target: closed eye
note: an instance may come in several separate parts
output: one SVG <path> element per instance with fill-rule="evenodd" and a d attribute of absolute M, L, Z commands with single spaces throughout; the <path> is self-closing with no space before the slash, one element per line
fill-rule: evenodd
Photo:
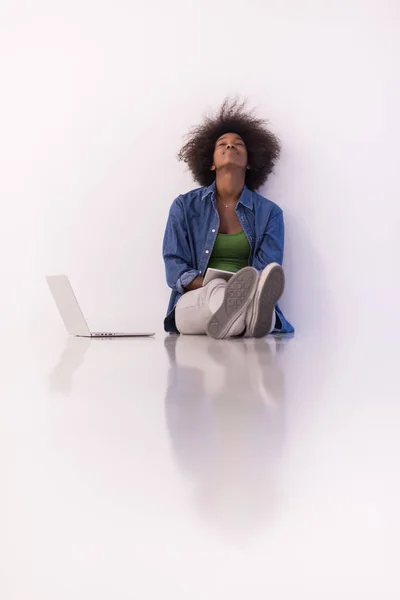
<path fill-rule="evenodd" d="M 239 146 L 244 146 L 244 144 L 241 140 L 237 140 L 237 141 L 230 145 Z M 227 146 L 227 142 L 221 141 L 217 143 L 217 147 Z"/>

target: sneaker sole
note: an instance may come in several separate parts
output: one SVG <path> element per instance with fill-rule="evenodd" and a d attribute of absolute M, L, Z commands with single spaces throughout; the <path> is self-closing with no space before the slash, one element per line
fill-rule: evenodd
<path fill-rule="evenodd" d="M 252 321 L 250 327 L 250 334 L 257 339 L 268 335 L 271 331 L 273 312 L 277 303 L 284 292 L 285 280 L 284 271 L 280 265 L 274 263 L 269 271 L 264 271 L 261 277 L 258 288 L 256 292 L 254 303 L 254 311 Z"/>
<path fill-rule="evenodd" d="M 223 303 L 213 316 L 207 326 L 207 334 L 214 339 L 221 339 L 227 336 L 232 326 L 245 311 L 252 300 L 256 292 L 259 279 L 258 273 L 253 267 L 245 267 L 232 277 L 227 284 Z"/>

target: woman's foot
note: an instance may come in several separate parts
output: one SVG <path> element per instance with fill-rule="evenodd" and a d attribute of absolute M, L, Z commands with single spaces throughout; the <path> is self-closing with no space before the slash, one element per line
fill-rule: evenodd
<path fill-rule="evenodd" d="M 224 300 L 220 307 L 211 318 L 207 327 L 207 333 L 211 338 L 220 339 L 237 335 L 241 332 L 236 330 L 238 320 L 244 317 L 249 306 L 253 299 L 256 292 L 259 279 L 257 270 L 252 267 L 245 267 L 236 273 L 228 282 L 226 286 Z"/>
<path fill-rule="evenodd" d="M 282 295 L 284 290 L 285 280 L 284 272 L 281 266 L 277 263 L 270 263 L 264 270 L 260 276 L 258 286 L 254 298 L 253 303 L 249 311 L 247 319 L 247 332 L 251 337 L 260 338 L 269 334 L 273 327 L 273 318 L 276 304 Z"/>

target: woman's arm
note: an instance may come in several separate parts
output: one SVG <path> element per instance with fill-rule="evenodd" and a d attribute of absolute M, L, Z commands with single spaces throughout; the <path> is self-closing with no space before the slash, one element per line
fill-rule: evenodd
<path fill-rule="evenodd" d="M 165 232 L 163 243 L 163 256 L 165 264 L 167 282 L 168 286 L 180 293 L 190 289 L 197 289 L 201 286 L 197 280 L 202 280 L 197 270 L 193 268 L 186 223 L 183 210 L 181 197 L 178 197 L 173 203 L 170 210 Z"/>
<path fill-rule="evenodd" d="M 275 262 L 282 265 L 283 261 L 284 241 L 284 224 L 283 213 L 281 209 L 277 209 L 271 216 L 268 222 L 259 248 L 253 260 L 253 266 L 260 272 L 270 263 Z"/>

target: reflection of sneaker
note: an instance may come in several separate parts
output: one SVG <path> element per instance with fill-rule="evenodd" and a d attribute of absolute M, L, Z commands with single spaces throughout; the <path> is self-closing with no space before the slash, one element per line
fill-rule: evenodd
<path fill-rule="evenodd" d="M 228 282 L 226 286 L 224 300 L 221 306 L 210 319 L 207 328 L 207 334 L 211 337 L 217 339 L 227 338 L 231 335 L 238 335 L 232 333 L 236 323 L 239 318 L 244 315 L 253 298 L 256 291 L 259 278 L 257 270 L 252 267 L 245 267 L 236 273 Z"/>
<path fill-rule="evenodd" d="M 284 272 L 281 266 L 277 263 L 270 263 L 263 271 L 259 279 L 257 290 L 255 294 L 253 303 L 247 318 L 249 335 L 256 338 L 262 337 L 271 333 L 273 315 L 276 305 L 283 293 L 285 282 Z"/>

